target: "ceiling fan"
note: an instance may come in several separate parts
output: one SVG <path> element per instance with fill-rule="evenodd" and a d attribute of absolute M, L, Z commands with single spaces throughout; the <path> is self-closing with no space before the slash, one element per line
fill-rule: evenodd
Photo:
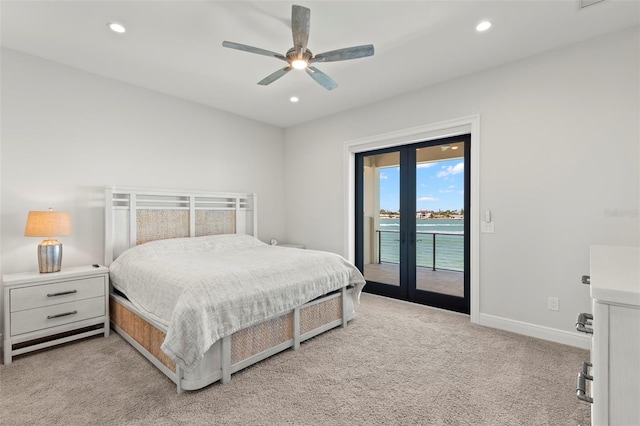
<path fill-rule="evenodd" d="M 277 58 L 288 63 L 286 67 L 278 70 L 258 82 L 259 85 L 269 85 L 286 74 L 293 69 L 303 69 L 319 84 L 328 90 L 335 89 L 339 85 L 329 76 L 310 64 L 318 62 L 329 62 L 346 60 L 372 56 L 375 52 L 372 44 L 339 49 L 322 53 L 314 56 L 311 51 L 307 49 L 310 25 L 310 9 L 293 4 L 291 23 L 294 46 L 283 55 L 278 53 L 242 44 L 227 41 L 223 41 L 222 46 L 243 51 Z"/>

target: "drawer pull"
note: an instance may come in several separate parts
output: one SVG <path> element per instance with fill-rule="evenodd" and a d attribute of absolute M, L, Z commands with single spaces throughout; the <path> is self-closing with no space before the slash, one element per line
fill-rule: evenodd
<path fill-rule="evenodd" d="M 593 378 L 589 373 L 589 368 L 592 367 L 592 364 L 588 362 L 584 361 L 582 365 L 582 372 L 587 380 L 593 380 Z"/>
<path fill-rule="evenodd" d="M 77 293 L 77 290 L 69 290 L 71 291 L 66 291 L 57 293 L 47 294 L 47 297 L 53 297 L 65 295 Z"/>
<path fill-rule="evenodd" d="M 79 312 L 76 310 L 73 311 L 64 313 L 53 315 L 47 316 L 47 319 L 53 319 L 76 314 Z"/>
<path fill-rule="evenodd" d="M 581 279 L 582 283 L 588 285 L 590 285 L 590 276 L 588 275 L 583 275 Z"/>
<path fill-rule="evenodd" d="M 593 329 L 588 327 L 593 319 L 593 315 L 588 313 L 580 313 L 577 318 L 576 323 L 576 330 L 588 334 L 593 334 Z"/>
<path fill-rule="evenodd" d="M 578 399 L 589 403 L 593 403 L 593 398 L 589 397 L 586 393 L 586 380 L 592 380 L 587 378 L 588 375 L 582 370 L 577 377 L 576 390 L 576 394 Z M 583 369 L 585 366 L 583 363 Z"/>

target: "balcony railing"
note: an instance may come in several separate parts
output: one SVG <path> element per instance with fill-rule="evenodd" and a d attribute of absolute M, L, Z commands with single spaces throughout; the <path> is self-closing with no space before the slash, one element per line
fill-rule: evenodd
<path fill-rule="evenodd" d="M 460 271 L 464 271 L 464 233 L 432 232 L 416 232 L 416 265 L 422 267 L 430 267 L 434 271 L 437 269 Z M 378 263 L 399 263 L 399 231 L 376 230 L 377 235 Z"/>

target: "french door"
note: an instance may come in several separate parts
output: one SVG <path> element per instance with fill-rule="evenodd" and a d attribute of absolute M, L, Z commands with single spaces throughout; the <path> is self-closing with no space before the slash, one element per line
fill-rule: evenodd
<path fill-rule="evenodd" d="M 467 134 L 356 154 L 356 218 L 356 265 L 363 273 L 367 282 L 364 291 L 469 314 L 470 307 L 469 290 L 470 276 L 469 272 L 470 256 L 469 232 L 470 198 L 470 135 Z"/>

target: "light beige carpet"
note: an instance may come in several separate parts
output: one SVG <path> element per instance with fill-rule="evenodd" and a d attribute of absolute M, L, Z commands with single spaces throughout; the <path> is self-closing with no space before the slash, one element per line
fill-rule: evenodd
<path fill-rule="evenodd" d="M 12 364 L 0 367 L 0 425 L 118 425 L 443 425 L 589 425 L 590 407 L 575 398 L 575 378 L 583 360 L 588 360 L 588 351 L 470 324 L 468 317 L 365 294 L 357 308 L 358 317 L 345 329 L 335 329 L 303 344 L 298 351 L 288 350 L 234 375 L 228 385 L 215 384 L 199 391 L 176 394 L 175 385 L 114 332 L 109 338 L 96 337 L 16 358 Z"/>

